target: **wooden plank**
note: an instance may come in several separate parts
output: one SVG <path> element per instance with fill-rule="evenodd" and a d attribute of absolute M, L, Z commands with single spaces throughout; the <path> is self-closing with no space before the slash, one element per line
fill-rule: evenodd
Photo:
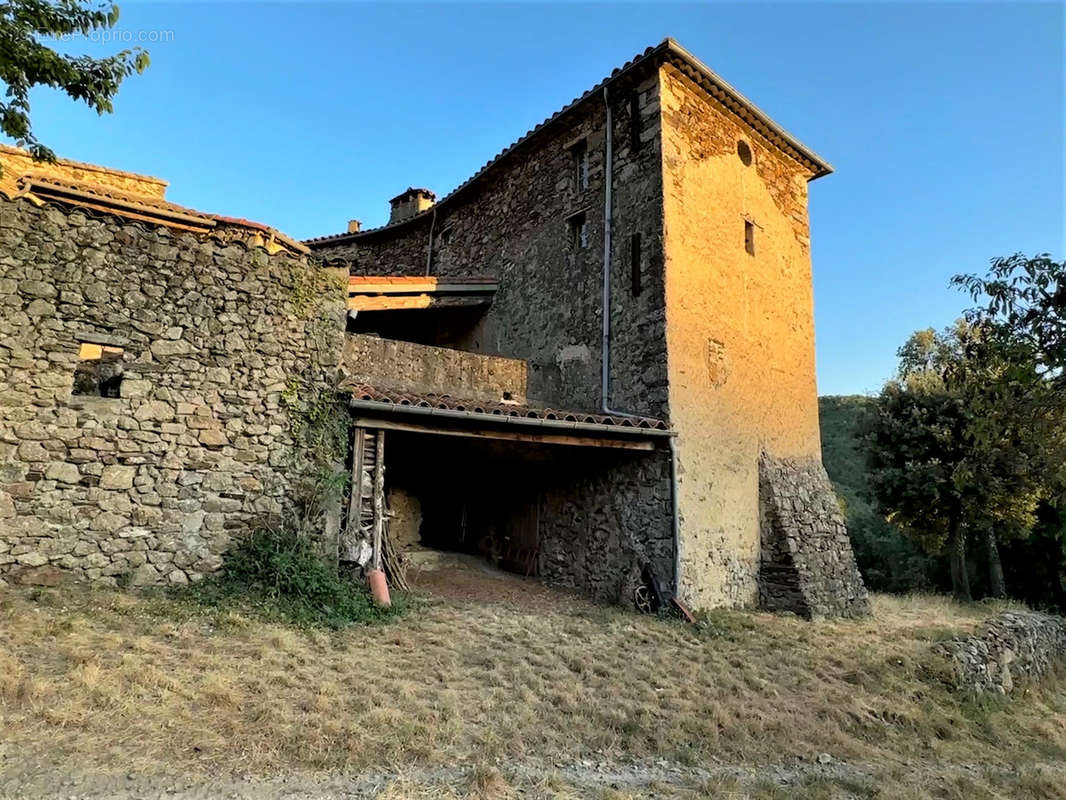
<path fill-rule="evenodd" d="M 494 282 L 469 282 L 441 283 L 431 279 L 422 279 L 410 281 L 378 281 L 363 279 L 358 276 L 350 276 L 349 281 L 350 291 L 354 293 L 369 294 L 451 293 L 492 293 L 497 290 L 498 284 Z"/>
<path fill-rule="evenodd" d="M 529 433 L 497 430 L 486 428 L 455 428 L 364 418 L 357 418 L 357 424 L 366 428 L 462 437 L 548 444 L 634 450 L 639 451 L 651 451 L 655 449 L 655 442 L 637 439 L 631 440 L 612 439 L 551 433 Z"/>
<path fill-rule="evenodd" d="M 372 544 L 374 569 L 378 570 L 382 569 L 382 549 L 383 529 L 385 522 L 384 495 L 384 456 L 385 434 L 384 430 L 378 430 L 376 437 L 376 458 L 374 478 L 374 522 Z"/>
<path fill-rule="evenodd" d="M 463 296 L 455 295 L 437 296 L 424 293 L 422 294 L 391 295 L 374 295 L 358 294 L 350 295 L 348 299 L 349 310 L 366 311 L 399 310 L 424 309 L 434 307 L 476 307 L 490 305 L 492 297 L 488 294 Z"/>

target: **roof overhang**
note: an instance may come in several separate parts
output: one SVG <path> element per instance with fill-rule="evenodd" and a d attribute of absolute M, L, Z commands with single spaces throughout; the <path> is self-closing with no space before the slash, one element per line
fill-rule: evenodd
<path fill-rule="evenodd" d="M 576 419 L 548 418 L 544 416 L 508 415 L 481 410 L 442 408 L 433 406 L 409 405 L 377 400 L 368 400 L 353 396 L 349 401 L 355 424 L 362 427 L 450 436 L 532 443 L 644 451 L 650 451 L 664 445 L 675 433 L 669 429 L 620 424 L 616 422 L 589 422 Z"/>
<path fill-rule="evenodd" d="M 490 305 L 498 287 L 497 280 L 482 277 L 464 278 L 440 278 L 432 276 L 350 276 L 349 281 L 348 309 L 358 311 L 379 311 L 486 307 Z"/>

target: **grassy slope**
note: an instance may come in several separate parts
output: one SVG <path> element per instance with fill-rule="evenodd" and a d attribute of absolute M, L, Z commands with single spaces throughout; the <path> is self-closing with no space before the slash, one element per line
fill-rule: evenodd
<path fill-rule="evenodd" d="M 354 628 L 337 632 L 302 632 L 224 612 L 190 613 L 190 607 L 119 592 L 72 587 L 61 589 L 0 588 L 0 716 L 5 764 L 41 771 L 34 786 L 69 769 L 183 775 L 183 780 L 236 773 L 267 775 L 305 770 L 417 769 L 425 765 L 481 765 L 473 780 L 498 786 L 490 796 L 507 796 L 516 764 L 541 764 L 535 797 L 645 797 L 650 790 L 579 789 L 553 770 L 586 759 L 619 764 L 645 760 L 716 770 L 698 786 L 663 788 L 656 796 L 813 797 L 1066 797 L 1060 777 L 1043 766 L 1066 758 L 1066 685 L 1057 679 L 1026 692 L 1015 703 L 970 701 L 953 694 L 929 645 L 956 630 L 973 629 L 990 607 L 958 608 L 941 599 L 876 596 L 873 620 L 816 624 L 763 613 L 715 613 L 702 629 L 583 604 L 556 609 L 455 602 L 436 603 L 386 626 Z M 805 778 L 782 790 L 767 765 L 813 764 L 822 752 L 848 767 L 840 774 Z M 402 777 L 387 798 L 456 796 Z"/>

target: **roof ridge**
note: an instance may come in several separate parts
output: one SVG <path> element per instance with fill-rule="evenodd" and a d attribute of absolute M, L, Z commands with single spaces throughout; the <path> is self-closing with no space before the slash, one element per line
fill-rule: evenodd
<path fill-rule="evenodd" d="M 517 148 L 622 75 L 660 54 L 672 55 L 694 70 L 706 81 L 717 88 L 717 94 L 710 86 L 700 85 L 719 100 L 732 99 L 735 105 L 749 112 L 753 119 L 748 118 L 726 102 L 727 107 L 758 130 L 756 122 L 768 131 L 762 134 L 780 149 L 798 159 L 808 161 L 815 171 L 813 179 L 832 172 L 832 166 L 776 123 L 752 102 L 671 37 L 667 36 L 656 45 L 650 46 L 619 67 L 614 68 L 608 76 L 539 123 L 499 152 L 468 178 L 444 196 L 433 206 L 401 221 L 355 232 L 345 232 L 304 239 L 304 243 L 313 248 L 322 244 L 353 240 L 360 237 L 399 227 L 424 218 L 440 206 L 470 186 Z M 773 140 L 773 135 L 783 140 L 783 145 Z"/>

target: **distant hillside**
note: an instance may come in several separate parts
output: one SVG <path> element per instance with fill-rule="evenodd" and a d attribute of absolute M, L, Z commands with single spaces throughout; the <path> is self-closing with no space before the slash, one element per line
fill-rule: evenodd
<path fill-rule="evenodd" d="M 860 395 L 819 397 L 819 405 L 823 463 L 844 504 L 849 532 L 859 566 L 870 589 L 899 592 L 931 587 L 936 569 L 935 560 L 923 555 L 877 512 L 859 436 L 863 418 L 874 402 L 872 398 Z"/>

